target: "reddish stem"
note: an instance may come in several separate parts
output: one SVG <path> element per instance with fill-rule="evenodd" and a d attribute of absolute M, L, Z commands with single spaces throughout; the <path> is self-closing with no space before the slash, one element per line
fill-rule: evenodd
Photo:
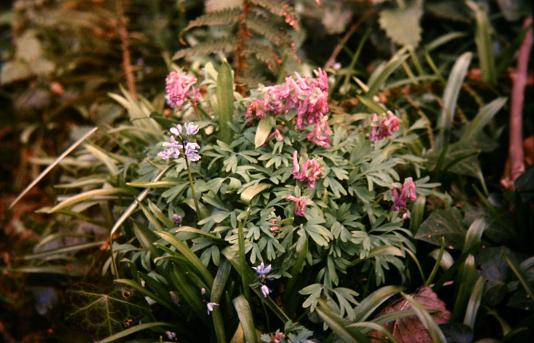
<path fill-rule="evenodd" d="M 502 185 L 507 189 L 514 190 L 515 180 L 525 171 L 522 131 L 522 116 L 524 105 L 524 95 L 528 74 L 528 64 L 533 41 L 533 33 L 531 27 L 526 34 L 520 47 L 517 60 L 517 67 L 512 76 L 513 85 L 511 97 L 510 118 L 510 126 L 509 130 L 510 134 L 509 143 L 509 168 L 508 172 L 501 181 Z M 529 28 L 532 24 L 532 15 L 524 20 L 523 26 Z"/>
<path fill-rule="evenodd" d="M 136 83 L 135 82 L 134 72 L 131 61 L 131 56 L 129 46 L 129 33 L 127 27 L 127 20 L 125 15 L 125 11 L 123 3 L 123 0 L 116 0 L 116 8 L 118 19 L 118 33 L 121 41 L 122 59 L 123 68 L 125 75 L 128 89 L 134 99 L 137 99 Z"/>

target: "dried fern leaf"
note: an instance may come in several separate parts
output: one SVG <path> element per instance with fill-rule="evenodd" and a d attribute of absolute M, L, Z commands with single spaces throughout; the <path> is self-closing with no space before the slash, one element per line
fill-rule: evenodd
<path fill-rule="evenodd" d="M 205 56 L 213 53 L 222 52 L 229 52 L 233 51 L 235 44 L 235 38 L 223 38 L 222 39 L 212 40 L 206 42 L 200 43 L 194 46 L 189 48 L 185 48 L 177 51 L 173 57 L 173 60 L 180 59 L 185 57 L 198 56 Z"/>
<path fill-rule="evenodd" d="M 265 44 L 250 42 L 246 47 L 243 52 L 247 57 L 253 57 L 260 62 L 266 65 L 270 69 L 268 70 L 274 71 L 278 69 L 278 66 L 282 64 L 282 60 L 275 50 L 269 46 Z"/>
<path fill-rule="evenodd" d="M 275 15 L 279 16 L 284 18 L 285 22 L 292 27 L 298 30 L 298 23 L 296 13 L 293 7 L 284 1 L 274 0 L 250 0 L 250 2 L 258 6 L 259 6 Z"/>
<path fill-rule="evenodd" d="M 260 36 L 264 37 L 272 43 L 277 46 L 286 46 L 290 45 L 291 39 L 287 33 L 282 29 L 273 25 L 272 21 L 260 16 L 256 15 L 251 15 L 246 21 L 247 27 Z"/>
<path fill-rule="evenodd" d="M 238 22 L 241 11 L 239 8 L 230 8 L 219 11 L 211 12 L 203 15 L 189 22 L 187 26 L 184 31 L 192 30 L 190 29 L 203 26 L 219 26 L 232 25 Z"/>

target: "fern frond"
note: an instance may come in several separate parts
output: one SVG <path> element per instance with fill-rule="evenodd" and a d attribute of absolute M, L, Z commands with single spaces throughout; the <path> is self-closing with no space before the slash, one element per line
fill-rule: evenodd
<path fill-rule="evenodd" d="M 205 56 L 213 53 L 222 52 L 230 52 L 233 50 L 235 43 L 235 38 L 220 38 L 222 39 L 211 40 L 206 42 L 200 43 L 194 46 L 189 48 L 185 48 L 178 51 L 176 53 L 173 57 L 173 60 L 180 59 L 185 57 L 198 56 Z"/>
<path fill-rule="evenodd" d="M 193 28 L 204 26 L 220 26 L 231 25 L 237 23 L 241 12 L 241 8 L 229 8 L 222 10 L 208 13 L 201 16 L 189 22 L 187 26 L 184 30 L 184 32 L 189 30 Z"/>
<path fill-rule="evenodd" d="M 259 73 L 254 73 L 250 71 L 248 71 L 241 77 L 239 81 L 244 84 L 250 89 L 255 88 L 260 84 L 267 84 L 268 80 Z"/>
<path fill-rule="evenodd" d="M 275 50 L 269 46 L 265 44 L 250 42 L 246 47 L 243 52 L 246 56 L 251 57 L 251 56 L 268 67 L 269 70 L 273 71 L 277 70 L 277 67 L 282 64 L 282 60 Z"/>
<path fill-rule="evenodd" d="M 274 0 L 248 0 L 252 3 L 259 6 L 275 15 L 279 16 L 284 18 L 285 22 L 293 28 L 298 29 L 298 23 L 296 13 L 293 7 L 284 1 Z"/>
<path fill-rule="evenodd" d="M 272 20 L 270 21 L 265 18 L 261 17 L 257 15 L 251 15 L 246 21 L 247 27 L 254 32 L 264 37 L 272 43 L 277 46 L 287 46 L 291 44 L 291 39 L 285 30 L 278 28 L 272 24 Z"/>

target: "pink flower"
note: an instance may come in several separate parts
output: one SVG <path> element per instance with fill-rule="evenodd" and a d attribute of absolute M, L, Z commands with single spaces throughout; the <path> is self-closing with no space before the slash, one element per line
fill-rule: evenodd
<path fill-rule="evenodd" d="M 319 69 L 314 72 L 316 78 L 303 77 L 297 73 L 291 77 L 287 77 L 284 83 L 277 85 L 261 88 L 261 97 L 252 101 L 248 106 L 245 116 L 248 121 L 252 120 L 254 117 L 261 119 L 265 117 L 267 113 L 277 116 L 291 111 L 295 111 L 297 115 L 296 120 L 296 125 L 297 129 L 302 130 L 308 125 L 314 126 L 311 133 L 307 135 L 307 139 L 323 147 L 330 147 L 330 138 L 328 137 L 331 133 L 326 117 L 329 110 L 328 101 L 328 76 L 324 70 Z"/>
<path fill-rule="evenodd" d="M 416 186 L 411 177 L 405 178 L 405 180 L 401 188 L 396 187 L 391 190 L 392 194 L 392 202 L 393 200 L 392 210 L 398 212 L 402 212 L 402 218 L 405 219 L 410 218 L 410 214 L 407 208 L 407 200 L 414 201 L 417 199 Z"/>
<path fill-rule="evenodd" d="M 303 197 L 297 197 L 292 195 L 288 195 L 286 199 L 294 202 L 295 204 L 295 215 L 298 216 L 304 217 L 308 203 L 307 199 Z"/>
<path fill-rule="evenodd" d="M 199 92 L 198 88 L 194 87 L 197 81 L 196 77 L 192 75 L 185 73 L 182 71 L 172 71 L 166 78 L 166 85 L 165 89 L 166 93 L 166 100 L 169 105 L 174 108 L 179 109 L 184 103 L 188 99 L 189 99 L 195 102 L 199 99 Z"/>
<path fill-rule="evenodd" d="M 316 124 L 312 131 L 306 136 L 307 139 L 315 144 L 324 148 L 328 148 L 331 146 L 330 137 L 333 134 L 329 126 L 326 118 L 324 118 L 317 124 Z"/>
<path fill-rule="evenodd" d="M 400 129 L 400 119 L 396 116 L 389 110 L 385 118 L 382 120 L 380 120 L 377 114 L 373 114 L 371 118 L 371 131 L 369 137 L 370 141 L 376 141 L 381 140 L 391 135 L 396 132 Z"/>
<path fill-rule="evenodd" d="M 319 161 L 314 159 L 308 160 L 306 161 L 301 169 L 299 164 L 298 157 L 298 152 L 294 150 L 293 155 L 293 171 L 292 173 L 294 178 L 299 181 L 308 183 L 308 187 L 315 188 L 316 182 L 321 176 L 321 169 Z"/>

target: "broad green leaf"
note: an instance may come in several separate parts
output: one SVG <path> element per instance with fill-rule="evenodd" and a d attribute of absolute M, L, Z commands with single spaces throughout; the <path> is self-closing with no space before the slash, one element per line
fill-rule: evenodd
<path fill-rule="evenodd" d="M 270 118 L 266 117 L 266 118 L 261 119 L 259 123 L 256 131 L 255 140 L 255 148 L 258 148 L 262 146 L 266 141 L 271 131 L 272 127 Z"/>
<path fill-rule="evenodd" d="M 379 23 L 381 27 L 392 41 L 402 46 L 408 46 L 417 47 L 421 39 L 421 33 L 422 31 L 420 23 L 423 12 L 422 0 L 415 0 L 402 7 L 382 10 L 379 14 Z"/>
<path fill-rule="evenodd" d="M 219 134 L 218 139 L 228 144 L 231 143 L 232 137 L 232 133 L 230 125 L 232 121 L 234 106 L 233 81 L 232 70 L 228 63 L 223 62 L 219 69 L 217 79 L 217 87 L 216 91 L 217 97 L 217 111 L 219 127 Z"/>
<path fill-rule="evenodd" d="M 441 240 L 444 239 L 446 246 L 451 246 L 459 250 L 463 246 L 466 232 L 459 210 L 455 208 L 434 210 L 429 217 L 423 222 L 414 238 L 439 246 L 441 245 Z"/>

